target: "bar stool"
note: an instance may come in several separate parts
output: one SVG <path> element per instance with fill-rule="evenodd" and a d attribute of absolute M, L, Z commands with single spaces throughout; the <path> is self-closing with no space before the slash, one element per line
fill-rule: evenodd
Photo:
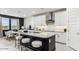
<path fill-rule="evenodd" d="M 18 47 L 19 49 L 20 45 L 20 41 L 22 38 L 22 36 L 18 35 L 20 36 L 16 36 L 15 39 L 15 47 L 19 46 Z"/>
<path fill-rule="evenodd" d="M 42 41 L 36 40 L 32 42 L 32 46 L 36 48 L 38 48 L 42 46 Z"/>
<path fill-rule="evenodd" d="M 23 38 L 22 41 L 22 43 L 29 43 L 30 42 L 30 38 Z"/>
<path fill-rule="evenodd" d="M 12 33 L 12 31 L 7 31 L 6 33 L 5 31 L 6 39 L 10 41 L 14 36 Z"/>
<path fill-rule="evenodd" d="M 22 44 L 26 44 L 30 42 L 30 38 L 24 38 L 21 40 L 22 41 Z M 24 46 L 23 45 L 21 46 L 21 50 L 23 50 L 23 48 Z M 25 47 L 25 48 L 27 48 Z M 23 47 L 22 46 L 23 46 Z"/>

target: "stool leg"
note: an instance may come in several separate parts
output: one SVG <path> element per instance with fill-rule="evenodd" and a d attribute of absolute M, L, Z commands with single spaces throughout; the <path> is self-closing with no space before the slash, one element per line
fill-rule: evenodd
<path fill-rule="evenodd" d="M 22 45 L 21 47 L 21 52 L 22 50 Z"/>
<path fill-rule="evenodd" d="M 15 40 L 15 48 L 16 46 L 16 38 Z"/>

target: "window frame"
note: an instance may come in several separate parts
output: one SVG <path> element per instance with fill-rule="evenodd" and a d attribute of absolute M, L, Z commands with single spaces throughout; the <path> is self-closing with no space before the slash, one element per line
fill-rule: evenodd
<path fill-rule="evenodd" d="M 1 18 L 2 22 L 1 20 L 2 24 L 3 22 L 2 23 L 3 19 L 2 18 L 8 18 L 9 22 L 10 21 L 9 17 L 2 17 Z M 7 29 L 3 29 L 3 23 L 2 26 L 2 30 L 9 30 L 9 26 L 10 22 L 8 25 L 8 28 Z"/>
<path fill-rule="evenodd" d="M 10 24 L 11 22 L 10 28 L 11 26 L 11 30 L 15 30 L 13 29 L 12 28 L 12 19 L 16 19 L 17 21 L 17 29 L 19 29 L 19 19 L 15 18 L 11 18 L 10 20 L 11 20 Z"/>
<path fill-rule="evenodd" d="M 17 26 L 18 28 L 16 29 L 20 29 L 20 25 L 19 22 L 20 18 L 7 16 L 2 16 L 0 15 L 2 21 L 2 18 L 9 18 L 9 28 L 7 29 L 3 29 L 2 27 L 2 30 L 12 30 L 11 25 L 11 19 L 17 19 L 18 21 L 18 25 Z M 3 26 L 3 25 L 2 24 L 2 26 Z"/>

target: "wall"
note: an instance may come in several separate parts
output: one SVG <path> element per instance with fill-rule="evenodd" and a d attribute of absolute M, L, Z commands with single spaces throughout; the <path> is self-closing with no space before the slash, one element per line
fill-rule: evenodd
<path fill-rule="evenodd" d="M 69 8 L 67 9 L 68 13 L 68 45 L 74 49 L 77 50 L 79 50 L 79 45 L 78 47 L 79 43 L 79 33 L 78 35 L 79 31 L 79 8 Z"/>
<path fill-rule="evenodd" d="M 24 26 L 25 24 L 25 26 L 30 24 L 33 25 L 38 25 L 43 24 L 44 26 L 45 22 L 45 15 L 41 16 L 39 16 L 26 18 L 25 19 L 24 23 L 25 22 Z"/>
<path fill-rule="evenodd" d="M 24 23 L 24 25 L 27 29 L 28 25 L 32 25 L 32 27 L 42 25 L 46 25 L 46 15 L 41 15 L 43 16 L 39 16 L 33 17 L 25 18 Z M 47 30 L 53 31 L 54 29 L 54 25 L 52 24 L 48 25 L 47 26 Z"/>
<path fill-rule="evenodd" d="M 55 27 L 58 26 L 66 26 L 67 25 L 67 21 L 66 17 L 67 19 L 66 15 L 66 11 L 58 11 L 60 12 L 55 12 L 56 16 L 55 17 L 55 24 L 51 23 L 53 24 L 48 24 L 47 26 L 47 30 L 51 31 L 55 31 Z M 27 29 L 28 25 L 32 25 L 32 27 L 42 25 L 46 25 L 46 15 L 43 15 L 34 17 L 25 18 L 24 23 L 24 25 Z"/>

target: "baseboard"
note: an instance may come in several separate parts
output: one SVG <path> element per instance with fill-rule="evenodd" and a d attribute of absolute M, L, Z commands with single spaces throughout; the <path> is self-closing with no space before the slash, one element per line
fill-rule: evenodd
<path fill-rule="evenodd" d="M 76 51 L 77 51 L 77 50 L 69 46 L 67 47 L 69 47 L 73 50 Z"/>
<path fill-rule="evenodd" d="M 66 43 L 56 41 L 56 43 L 62 44 L 66 45 Z"/>
<path fill-rule="evenodd" d="M 66 43 L 64 43 L 56 41 L 56 43 L 62 44 L 66 45 Z M 77 51 L 77 50 L 69 46 L 68 47 L 75 51 Z"/>

